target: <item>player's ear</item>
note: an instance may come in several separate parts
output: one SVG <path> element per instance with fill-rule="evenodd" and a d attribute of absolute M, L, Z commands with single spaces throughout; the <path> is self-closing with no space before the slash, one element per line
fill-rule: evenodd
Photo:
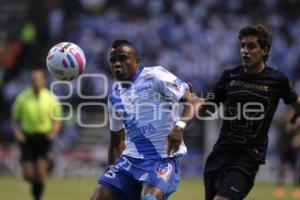
<path fill-rule="evenodd" d="M 269 48 L 267 47 L 265 47 L 261 50 L 263 50 L 263 56 L 266 56 L 268 54 Z"/>
<path fill-rule="evenodd" d="M 141 58 L 137 57 L 136 62 L 137 65 L 141 64 L 140 63 L 140 59 Z"/>

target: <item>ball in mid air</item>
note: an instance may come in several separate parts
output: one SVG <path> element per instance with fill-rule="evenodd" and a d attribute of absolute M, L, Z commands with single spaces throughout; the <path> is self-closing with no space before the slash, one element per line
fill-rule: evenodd
<path fill-rule="evenodd" d="M 53 46 L 49 51 L 46 59 L 46 63 L 48 70 L 52 76 L 56 79 L 61 80 L 72 80 L 79 76 L 83 71 L 85 69 L 86 63 L 86 59 L 84 53 L 81 48 L 77 45 L 73 43 L 69 42 L 62 42 Z"/>

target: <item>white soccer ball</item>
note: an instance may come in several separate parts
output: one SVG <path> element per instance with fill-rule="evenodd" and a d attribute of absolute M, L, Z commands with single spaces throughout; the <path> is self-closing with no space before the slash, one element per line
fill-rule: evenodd
<path fill-rule="evenodd" d="M 85 68 L 86 64 L 86 59 L 84 53 L 80 47 L 73 43 L 69 42 L 62 42 L 53 46 L 48 53 L 46 60 L 46 63 L 48 70 L 53 77 L 59 80 L 70 80 L 74 79 L 80 75 L 82 73 Z"/>

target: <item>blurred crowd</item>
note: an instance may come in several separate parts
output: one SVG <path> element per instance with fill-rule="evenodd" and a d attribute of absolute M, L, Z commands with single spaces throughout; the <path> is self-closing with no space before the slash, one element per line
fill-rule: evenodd
<path fill-rule="evenodd" d="M 45 60 L 48 51 L 52 45 L 62 41 L 68 41 L 76 43 L 84 50 L 87 60 L 87 67 L 85 73 L 98 73 L 111 77 L 107 63 L 107 53 L 113 40 L 121 38 L 127 39 L 135 43 L 141 53 L 142 63 L 146 66 L 160 65 L 168 69 L 184 80 L 190 81 L 198 94 L 205 97 L 206 93 L 211 90 L 220 74 L 226 68 L 233 67 L 239 63 L 239 50 L 238 31 L 243 26 L 254 23 L 261 23 L 270 28 L 273 34 L 273 42 L 268 65 L 284 71 L 295 84 L 299 95 L 300 87 L 300 19 L 299 15 L 300 1 L 296 0 L 198 0 L 113 0 L 42 0 L 37 3 L 33 0 L 4 0 L 0 8 L 1 14 L 0 22 L 1 26 L 0 35 L 0 86 L 1 90 L 0 97 L 1 108 L 0 123 L 0 135 L 2 140 L 9 140 L 11 131 L 9 126 L 10 106 L 17 93 L 28 83 L 28 69 L 39 66 L 46 69 Z M 104 88 L 96 79 L 85 80 L 85 88 L 87 94 L 96 94 Z M 68 101 L 75 105 L 81 101 L 74 92 L 72 98 L 64 101 Z M 57 94 L 65 94 L 64 88 L 57 88 Z M 76 123 L 73 121 L 65 124 L 70 127 Z M 50 82 L 52 77 L 48 77 Z"/>

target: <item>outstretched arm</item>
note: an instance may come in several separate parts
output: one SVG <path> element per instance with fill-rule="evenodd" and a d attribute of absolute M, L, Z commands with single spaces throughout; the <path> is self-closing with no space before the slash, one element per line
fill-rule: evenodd
<path fill-rule="evenodd" d="M 120 157 L 121 154 L 125 148 L 125 142 L 124 144 L 125 138 L 125 134 L 124 129 L 120 129 L 122 130 L 116 132 L 112 131 L 111 132 L 111 139 L 108 154 L 108 165 L 110 165 L 114 163 L 116 159 Z"/>

